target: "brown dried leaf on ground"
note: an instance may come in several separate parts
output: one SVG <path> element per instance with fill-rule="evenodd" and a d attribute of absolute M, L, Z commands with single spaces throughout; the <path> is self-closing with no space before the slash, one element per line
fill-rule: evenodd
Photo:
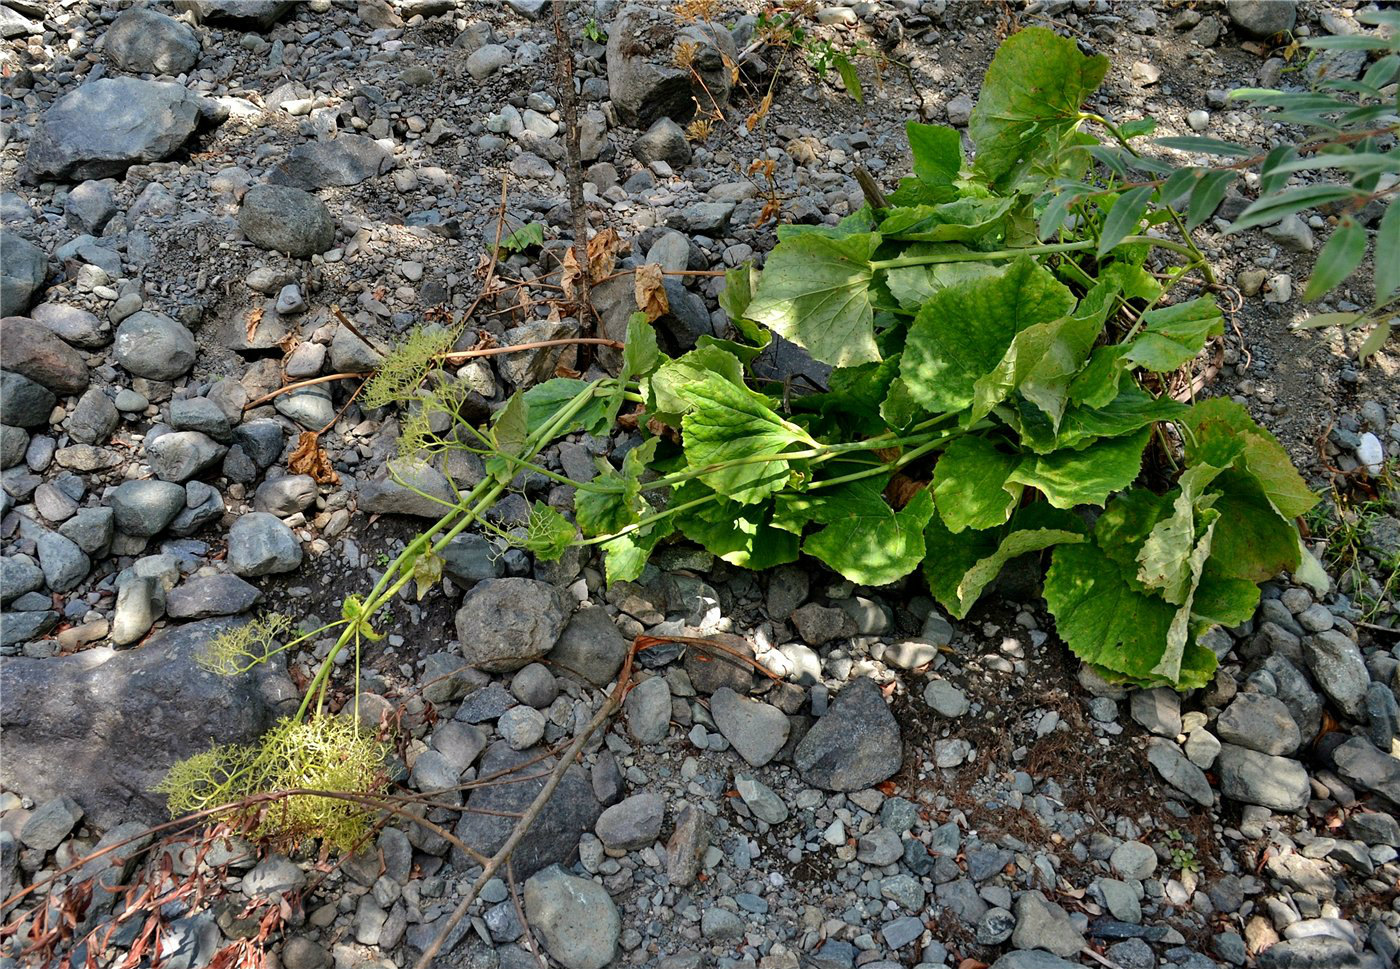
<path fill-rule="evenodd" d="M 652 322 L 669 312 L 669 304 L 665 289 L 662 270 L 660 264 L 646 264 L 636 268 L 634 278 L 635 298 L 640 312 L 646 314 L 648 322 Z"/>
<path fill-rule="evenodd" d="M 340 479 L 333 467 L 325 449 L 318 444 L 319 433 L 310 431 L 303 431 L 300 435 L 298 446 L 288 458 L 288 468 L 292 473 L 309 475 L 319 484 L 338 484 Z"/>
<path fill-rule="evenodd" d="M 590 283 L 599 284 L 613 273 L 618 255 L 624 247 L 623 241 L 615 229 L 606 226 L 588 241 L 586 249 L 588 260 Z"/>
<path fill-rule="evenodd" d="M 264 314 L 264 307 L 260 305 L 251 310 L 247 316 L 245 328 L 246 338 L 250 344 L 254 341 L 257 329 L 263 318 Z"/>
<path fill-rule="evenodd" d="M 575 296 L 575 286 L 582 277 L 582 272 L 572 247 L 565 250 L 562 262 L 562 271 L 560 283 L 566 300 L 573 300 Z"/>
<path fill-rule="evenodd" d="M 916 480 L 898 472 L 889 481 L 884 491 L 884 496 L 891 506 L 897 510 L 904 508 L 919 492 L 928 486 L 929 482 Z"/>

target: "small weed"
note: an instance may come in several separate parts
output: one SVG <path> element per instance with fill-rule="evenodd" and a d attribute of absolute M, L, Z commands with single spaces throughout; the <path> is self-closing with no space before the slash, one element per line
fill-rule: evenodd
<path fill-rule="evenodd" d="M 1172 858 L 1172 869 L 1180 872 L 1196 874 L 1202 871 L 1202 865 L 1197 856 L 1196 848 L 1187 839 L 1186 835 L 1178 829 L 1169 829 L 1165 834 L 1169 844 L 1169 848 Z"/>
<path fill-rule="evenodd" d="M 595 19 L 590 17 L 585 23 L 583 29 L 583 35 L 588 40 L 598 44 L 604 44 L 607 40 L 607 36 Z"/>

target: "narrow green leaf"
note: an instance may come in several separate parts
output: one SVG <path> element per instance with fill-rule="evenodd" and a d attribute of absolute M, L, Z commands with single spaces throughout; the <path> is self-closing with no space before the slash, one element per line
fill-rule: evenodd
<path fill-rule="evenodd" d="M 1068 217 L 1070 208 L 1082 197 L 1082 193 L 1065 190 L 1061 190 L 1054 193 L 1042 212 L 1038 225 L 1038 237 L 1043 242 L 1047 241 L 1058 233 Z"/>
<path fill-rule="evenodd" d="M 1204 136 L 1171 136 L 1154 139 L 1153 144 L 1162 147 L 1187 152 L 1198 152 L 1225 156 L 1246 158 L 1254 154 L 1253 150 L 1238 144 Z"/>
<path fill-rule="evenodd" d="M 1101 232 L 1098 250 L 1099 259 L 1105 257 L 1126 237 L 1134 232 L 1145 214 L 1149 200 L 1153 190 L 1153 186 L 1141 186 L 1122 193 L 1113 204 L 1108 213 Z"/>
<path fill-rule="evenodd" d="M 1366 230 L 1357 220 L 1347 217 L 1338 224 L 1317 258 L 1313 273 L 1308 282 L 1303 298 L 1307 303 L 1322 298 L 1343 282 L 1359 265 L 1365 254 L 1367 242 Z"/>
<path fill-rule="evenodd" d="M 1206 174 L 1200 179 L 1191 194 L 1187 210 L 1187 223 L 1188 229 L 1196 228 L 1212 215 L 1223 199 L 1230 185 L 1238 175 L 1232 171 L 1214 171 Z"/>
<path fill-rule="evenodd" d="M 1379 50 L 1391 50 L 1394 43 L 1383 36 L 1368 34 L 1352 34 L 1350 35 L 1332 35 L 1306 38 L 1303 42 L 1304 46 L 1316 49 L 1331 49 L 1360 51 Z"/>
<path fill-rule="evenodd" d="M 1021 495 L 1022 486 L 1008 483 L 1007 478 L 1020 462 L 1017 456 L 1000 451 L 990 439 L 967 435 L 953 441 L 940 456 L 934 470 L 933 491 L 939 515 L 949 530 L 954 533 L 969 529 L 985 529 L 998 526 L 1007 522 Z"/>
<path fill-rule="evenodd" d="M 857 103 L 863 103 L 863 90 L 854 64 L 843 54 L 836 54 L 833 63 L 847 91 Z"/>
<path fill-rule="evenodd" d="M 1118 130 L 1127 139 L 1148 136 L 1156 129 L 1156 120 L 1149 118 L 1144 118 L 1123 123 Z"/>
<path fill-rule="evenodd" d="M 874 337 L 873 316 L 869 290 L 872 274 L 870 259 L 881 238 L 876 233 L 858 233 L 837 239 L 807 233 L 778 244 L 768 258 L 758 289 L 747 309 L 748 317 L 804 348 L 818 360 L 838 367 L 880 360 Z"/>
<path fill-rule="evenodd" d="M 1351 187 L 1321 185 L 1288 189 L 1273 195 L 1261 197 L 1253 203 L 1234 221 L 1228 232 L 1236 233 L 1252 227 L 1271 223 L 1302 210 L 1320 205 L 1353 197 L 1357 193 Z"/>
<path fill-rule="evenodd" d="M 1376 301 L 1379 305 L 1400 290 L 1400 205 L 1391 200 L 1387 205 L 1380 222 L 1374 245 L 1374 256 Z"/>
<path fill-rule="evenodd" d="M 1159 189 L 1159 200 L 1164 206 L 1173 204 L 1193 189 L 1205 170 L 1193 168 L 1183 168 L 1175 171 Z"/>
<path fill-rule="evenodd" d="M 1292 324 L 1294 329 L 1314 329 L 1335 326 L 1350 328 L 1364 319 L 1365 314 L 1357 312 L 1329 312 L 1331 313 L 1315 314 L 1306 319 Z"/>
<path fill-rule="evenodd" d="M 1392 323 L 1387 320 L 1379 323 L 1373 328 L 1359 347 L 1357 353 L 1360 360 L 1364 361 L 1379 351 L 1389 338 L 1392 330 Z"/>

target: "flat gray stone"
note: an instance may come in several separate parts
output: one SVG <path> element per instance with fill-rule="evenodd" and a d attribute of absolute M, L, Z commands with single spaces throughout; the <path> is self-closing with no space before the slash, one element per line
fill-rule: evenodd
<path fill-rule="evenodd" d="M 26 164 L 33 175 L 63 180 L 97 179 L 121 175 L 134 164 L 163 160 L 182 146 L 195 131 L 200 115 L 197 99 L 179 84 L 124 77 L 92 80 L 57 99 L 44 114 L 27 149 Z"/>
<path fill-rule="evenodd" d="M 1246 803 L 1259 805 L 1273 810 L 1292 813 L 1306 806 L 1311 795 L 1311 788 L 1306 770 L 1298 761 L 1262 753 L 1231 744 L 1223 744 L 1216 765 L 1221 781 L 1221 791 L 1226 796 Z"/>
<path fill-rule="evenodd" d="M 903 754 L 900 729 L 889 709 L 877 684 L 868 678 L 862 677 L 847 684 L 837 695 L 829 710 L 807 733 L 795 751 L 794 761 L 806 782 L 824 790 L 853 791 L 873 786 L 896 773 L 902 764 Z"/>
<path fill-rule="evenodd" d="M 721 687 L 711 698 L 710 712 L 723 736 L 751 766 L 760 767 L 772 760 L 786 743 L 791 727 L 786 714 L 769 704 L 739 695 L 727 687 Z"/>

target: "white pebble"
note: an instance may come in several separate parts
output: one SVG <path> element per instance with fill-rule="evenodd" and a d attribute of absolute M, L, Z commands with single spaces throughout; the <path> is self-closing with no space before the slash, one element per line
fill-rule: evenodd
<path fill-rule="evenodd" d="M 1381 442 L 1377 436 L 1369 431 L 1360 435 L 1359 443 L 1356 448 L 1356 456 L 1371 475 L 1377 476 L 1382 472 L 1384 459 L 1384 450 Z"/>

